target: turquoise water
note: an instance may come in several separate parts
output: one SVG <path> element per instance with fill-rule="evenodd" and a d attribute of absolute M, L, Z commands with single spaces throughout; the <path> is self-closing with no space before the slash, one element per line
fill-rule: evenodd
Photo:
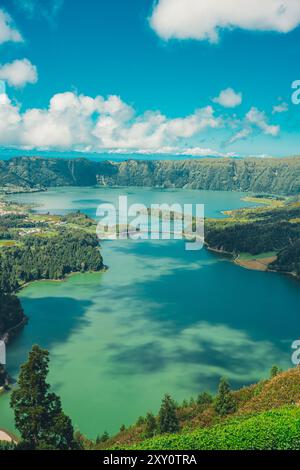
<path fill-rule="evenodd" d="M 185 251 L 183 241 L 127 241 L 103 242 L 102 252 L 109 269 L 106 273 L 76 275 L 63 282 L 38 282 L 21 291 L 20 297 L 26 313 L 30 319 L 29 324 L 8 348 L 8 367 L 11 374 L 17 376 L 20 364 L 24 361 L 33 343 L 37 343 L 51 351 L 51 383 L 62 398 L 64 409 L 72 418 L 74 425 L 91 438 L 105 431 L 116 432 L 123 423 L 129 425 L 149 410 L 156 412 L 163 394 L 169 392 L 179 401 L 205 390 L 215 391 L 220 376 L 226 375 L 235 388 L 267 376 L 270 368 L 275 363 L 285 368 L 291 367 L 291 343 L 300 336 L 299 308 L 300 300 L 299 283 L 279 274 L 248 271 L 233 264 L 223 257 L 206 251 Z M 44 193 L 14 196 L 15 200 L 35 203 L 38 211 L 58 213 L 79 209 L 94 217 L 99 202 L 114 202 L 119 194 L 128 195 L 131 202 L 141 202 L 147 205 L 157 202 L 205 203 L 206 216 L 221 217 L 221 211 L 247 205 L 237 193 L 187 191 L 168 191 L 127 188 L 121 189 L 61 188 Z M 0 427 L 13 430 L 13 420 L 8 404 L 9 396 L 0 397 Z"/>

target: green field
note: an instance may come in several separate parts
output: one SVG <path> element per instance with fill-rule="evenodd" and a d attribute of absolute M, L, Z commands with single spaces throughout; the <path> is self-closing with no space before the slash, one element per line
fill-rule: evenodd
<path fill-rule="evenodd" d="M 272 251 L 269 252 L 261 253 L 257 255 L 255 255 L 248 253 L 240 253 L 239 256 L 239 260 L 244 261 L 253 260 L 253 259 L 257 260 L 275 257 L 277 254 L 276 252 Z"/>

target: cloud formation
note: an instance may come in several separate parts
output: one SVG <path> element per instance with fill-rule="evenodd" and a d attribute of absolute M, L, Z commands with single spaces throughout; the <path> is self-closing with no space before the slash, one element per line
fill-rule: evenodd
<path fill-rule="evenodd" d="M 218 104 L 226 108 L 233 108 L 239 106 L 242 102 L 242 93 L 239 93 L 235 92 L 232 88 L 228 88 L 220 92 L 219 96 L 214 98 L 213 102 Z"/>
<path fill-rule="evenodd" d="M 36 83 L 38 79 L 37 69 L 27 58 L 22 60 L 15 60 L 14 62 L 0 66 L 0 79 L 6 80 L 9 85 L 15 87 L 19 88 L 24 87 L 27 83 L 34 84 Z"/>
<path fill-rule="evenodd" d="M 160 37 L 166 40 L 174 38 L 179 39 L 189 39 L 206 40 L 212 43 L 217 43 L 219 40 L 220 30 L 238 28 L 253 31 L 272 31 L 280 33 L 286 33 L 291 31 L 299 25 L 300 21 L 300 4 L 299 0 L 198 0 L 158 0 L 154 7 L 150 22 L 152 27 Z"/>
<path fill-rule="evenodd" d="M 289 108 L 288 103 L 284 102 L 282 102 L 277 105 L 274 106 L 273 109 L 272 113 L 275 114 L 288 112 Z"/>
<path fill-rule="evenodd" d="M 225 152 L 211 148 L 206 144 L 200 147 L 199 143 L 205 142 L 211 132 L 221 130 L 224 134 L 229 128 L 240 129 L 226 144 L 232 144 L 253 134 L 261 133 L 275 137 L 279 134 L 280 127 L 269 123 L 265 112 L 252 107 L 243 119 L 226 115 L 216 115 L 213 106 L 207 106 L 197 109 L 190 115 L 170 119 L 159 111 L 147 111 L 142 114 L 137 114 L 134 108 L 115 95 L 106 97 L 100 96 L 92 97 L 69 92 L 56 94 L 52 97 L 47 108 L 34 108 L 22 111 L 20 105 L 14 102 L 4 93 L 0 94 L 0 145 L 10 147 L 25 149 L 92 152 L 155 154 L 166 154 L 190 156 L 236 156 L 235 152 Z M 5 76 L 15 87 L 37 80 L 36 68 L 25 59 L 0 68 L 0 78 Z"/>
<path fill-rule="evenodd" d="M 252 131 L 253 130 L 249 127 L 250 128 L 245 128 L 239 131 L 231 137 L 227 143 L 230 144 L 232 144 L 240 140 L 244 140 L 251 135 Z"/>
<path fill-rule="evenodd" d="M 188 139 L 197 135 L 207 129 L 216 129 L 222 125 L 222 120 L 214 115 L 214 109 L 210 106 L 200 108 L 190 115 L 174 119 L 170 119 L 158 111 L 148 111 L 141 115 L 136 115 L 135 110 L 116 96 L 110 96 L 106 99 L 101 96 L 94 98 L 69 92 L 54 95 L 47 109 L 30 109 L 22 113 L 19 106 L 15 104 L 4 93 L 0 97 L 0 144 L 30 148 L 92 151 L 111 150 L 138 151 L 151 152 L 160 149 L 173 147 L 184 139 Z"/>
<path fill-rule="evenodd" d="M 262 132 L 263 134 L 274 137 L 278 136 L 280 132 L 280 125 L 275 125 L 269 124 L 268 119 L 265 112 L 259 110 L 255 107 L 252 107 L 246 115 L 244 119 L 239 125 L 243 127 L 231 137 L 227 143 L 228 144 L 232 144 L 240 140 L 245 140 L 250 136 L 256 131 Z M 233 124 L 237 127 L 238 122 Z"/>
<path fill-rule="evenodd" d="M 261 111 L 254 107 L 252 107 L 246 116 L 246 120 L 251 124 L 255 126 L 261 130 L 267 135 L 276 136 L 278 135 L 280 130 L 280 126 L 276 125 L 272 125 L 268 124 L 267 119 L 265 112 Z"/>
<path fill-rule="evenodd" d="M 0 9 L 0 44 L 2 44 L 6 42 L 21 42 L 24 40 L 23 39 L 19 31 L 14 26 L 12 18 L 2 9 Z"/>
<path fill-rule="evenodd" d="M 176 118 L 169 118 L 158 111 L 147 111 L 139 115 L 135 111 L 133 107 L 122 101 L 120 97 L 114 95 L 107 98 L 100 96 L 93 97 L 67 92 L 54 95 L 46 109 L 34 108 L 22 112 L 20 105 L 12 102 L 6 94 L 0 95 L 0 145 L 17 148 L 28 149 L 69 151 L 153 154 L 167 154 L 193 156 L 236 156 L 234 152 L 227 153 L 212 149 L 206 145 L 200 147 L 198 142 L 202 142 L 209 132 L 225 129 L 231 126 L 233 128 L 244 127 L 232 137 L 229 144 L 250 136 L 254 131 L 277 137 L 280 130 L 279 126 L 270 125 L 264 112 L 252 107 L 242 121 L 228 116 L 217 116 L 212 106 L 208 106 L 197 109 L 190 115 Z"/>

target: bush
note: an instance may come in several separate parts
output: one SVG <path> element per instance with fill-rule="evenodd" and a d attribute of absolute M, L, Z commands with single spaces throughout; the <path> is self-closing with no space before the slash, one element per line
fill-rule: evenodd
<path fill-rule="evenodd" d="M 15 450 L 16 447 L 14 443 L 4 442 L 0 441 L 0 451 L 7 451 L 11 450 L 9 451 Z"/>
<path fill-rule="evenodd" d="M 246 418 L 234 418 L 222 424 L 217 425 L 211 428 L 201 429 L 188 433 L 171 435 L 167 435 L 147 440 L 132 449 L 159 450 L 264 450 L 300 450 L 300 408 L 292 407 L 294 408 L 284 408 L 274 411 L 270 411 Z"/>
<path fill-rule="evenodd" d="M 211 394 L 206 392 L 203 392 L 199 394 L 197 398 L 197 404 L 200 406 L 204 406 L 209 405 L 213 403 L 213 398 Z"/>

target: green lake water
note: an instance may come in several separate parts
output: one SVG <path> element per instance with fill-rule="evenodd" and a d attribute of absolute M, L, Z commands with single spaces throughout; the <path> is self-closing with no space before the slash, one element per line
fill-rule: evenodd
<path fill-rule="evenodd" d="M 277 364 L 285 368 L 291 367 L 291 343 L 300 336 L 300 291 L 298 282 L 278 274 L 249 271 L 235 265 L 223 257 L 206 251 L 185 251 L 183 241 L 103 241 L 102 253 L 109 270 L 105 273 L 76 275 L 63 282 L 40 282 L 32 284 L 19 294 L 29 323 L 8 348 L 8 370 L 12 376 L 17 377 L 20 365 L 26 358 L 32 344 L 37 343 L 51 352 L 51 369 L 50 382 L 62 399 L 64 409 L 71 417 L 76 428 L 90 437 L 94 437 L 106 430 L 111 433 L 116 432 L 122 424 L 129 425 L 149 410 L 157 412 L 163 394 L 169 392 L 176 400 L 182 400 L 205 390 L 215 392 L 220 376 L 227 376 L 235 388 L 267 376 L 272 365 Z M 119 194 L 128 195 L 130 202 L 140 202 L 146 204 L 167 202 L 190 203 L 204 203 L 206 216 L 220 217 L 223 210 L 247 206 L 240 193 L 174 190 L 170 191 L 127 188 L 120 189 L 60 188 L 41 193 L 14 196 L 12 199 L 24 202 L 34 202 L 39 212 L 62 213 L 79 209 L 94 217 L 98 203 L 116 201 Z M 8 406 L 9 395 L 0 397 L 0 427 L 14 430 L 12 414 Z"/>

